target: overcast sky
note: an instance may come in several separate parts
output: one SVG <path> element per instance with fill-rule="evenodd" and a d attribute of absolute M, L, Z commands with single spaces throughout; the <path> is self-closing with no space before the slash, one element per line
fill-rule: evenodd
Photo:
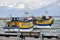
<path fill-rule="evenodd" d="M 0 0 L 0 17 L 9 17 L 10 13 L 12 16 L 24 16 L 24 12 L 27 11 L 29 12 L 29 15 L 39 16 L 43 15 L 46 10 L 48 11 L 48 15 L 55 16 L 60 16 L 60 0 Z"/>

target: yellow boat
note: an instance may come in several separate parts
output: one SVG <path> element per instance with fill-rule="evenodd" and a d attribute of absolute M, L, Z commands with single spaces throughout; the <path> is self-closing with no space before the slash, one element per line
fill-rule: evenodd
<path fill-rule="evenodd" d="M 20 19 L 16 17 L 12 17 L 12 20 L 7 23 L 10 31 L 10 29 L 11 29 L 10 33 L 12 31 L 18 31 L 18 27 L 19 29 L 19 30 L 23 32 L 24 31 L 25 32 L 26 31 L 27 32 L 32 31 L 34 26 L 33 25 L 33 21 L 31 20 L 22 19 L 24 20 L 18 20 Z M 6 29 L 6 28 L 5 27 L 5 29 Z M 15 29 L 16 30 L 14 30 L 14 29 Z M 8 31 L 8 30 L 7 29 L 7 31 Z"/>
<path fill-rule="evenodd" d="M 12 21 L 8 22 L 8 26 L 11 27 L 16 27 L 16 26 L 20 28 L 21 29 L 27 29 L 32 27 L 33 25 L 33 24 L 32 20 L 22 20 L 24 21 L 20 20 L 22 21 Z"/>
<path fill-rule="evenodd" d="M 35 25 L 43 26 L 47 26 L 50 25 L 51 26 L 52 25 L 54 20 L 53 20 L 52 16 L 47 16 L 50 18 L 46 18 L 46 16 L 45 16 L 38 18 L 34 21 Z"/>

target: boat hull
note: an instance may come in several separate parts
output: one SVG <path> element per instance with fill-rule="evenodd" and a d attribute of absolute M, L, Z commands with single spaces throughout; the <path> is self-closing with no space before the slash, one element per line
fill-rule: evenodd
<path fill-rule="evenodd" d="M 14 32 L 12 33 L 17 32 L 18 32 L 18 30 L 21 32 L 31 32 L 32 31 L 34 26 L 31 27 L 33 28 L 29 28 L 23 29 L 25 28 L 19 29 L 21 28 L 14 28 L 16 27 L 12 28 L 4 28 L 4 32 Z"/>
<path fill-rule="evenodd" d="M 36 20 L 36 22 L 35 22 L 37 26 L 51 26 L 53 24 L 54 20 L 52 19 L 48 19 L 50 20 L 46 20 L 40 21 L 42 20 Z"/>

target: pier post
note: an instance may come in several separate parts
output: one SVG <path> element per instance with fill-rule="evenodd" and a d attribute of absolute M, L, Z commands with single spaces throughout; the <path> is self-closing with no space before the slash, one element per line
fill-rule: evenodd
<path fill-rule="evenodd" d="M 44 40 L 43 35 L 41 32 L 42 32 L 40 29 L 40 40 Z"/>
<path fill-rule="evenodd" d="M 18 27 L 18 40 L 20 40 L 20 29 Z"/>

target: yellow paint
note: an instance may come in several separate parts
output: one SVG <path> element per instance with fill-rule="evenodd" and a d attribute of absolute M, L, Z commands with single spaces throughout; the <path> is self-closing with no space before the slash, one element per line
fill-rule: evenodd
<path fill-rule="evenodd" d="M 13 27 L 11 26 L 15 25 L 20 28 L 29 28 L 33 26 L 33 22 L 32 21 L 30 22 L 26 22 L 20 21 L 22 22 L 18 21 L 20 22 L 15 21 L 17 22 L 8 22 L 9 27 Z"/>
<path fill-rule="evenodd" d="M 54 20 L 52 18 L 48 20 L 41 20 L 43 21 L 39 20 L 36 20 L 36 24 L 52 24 L 50 23 Z"/>

